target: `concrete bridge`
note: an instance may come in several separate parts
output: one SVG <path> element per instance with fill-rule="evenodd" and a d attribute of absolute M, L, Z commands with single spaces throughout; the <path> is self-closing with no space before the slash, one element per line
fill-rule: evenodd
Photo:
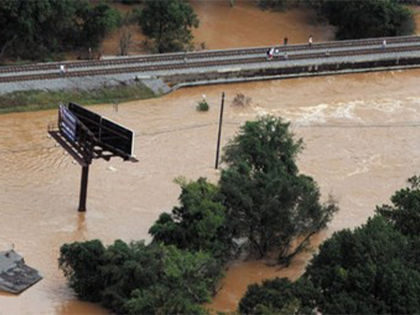
<path fill-rule="evenodd" d="M 43 89 L 92 89 L 105 85 L 127 84 L 142 81 L 156 92 L 163 93 L 184 86 L 261 80 L 361 72 L 416 68 L 420 66 L 420 36 L 395 37 L 355 40 L 295 45 L 187 52 L 166 54 L 109 58 L 102 60 L 71 61 L 63 63 L 46 63 L 18 66 L 0 67 L 0 94 L 20 90 Z M 274 58 L 267 58 L 267 52 L 272 49 Z M 65 66 L 66 72 L 62 71 Z"/>

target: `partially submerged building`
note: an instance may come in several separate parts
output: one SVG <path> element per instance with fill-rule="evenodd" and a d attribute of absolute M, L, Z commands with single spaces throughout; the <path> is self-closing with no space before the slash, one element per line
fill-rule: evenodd
<path fill-rule="evenodd" d="M 18 254 L 12 249 L 7 251 L 0 252 L 0 290 L 8 292 L 17 294 L 25 290 L 37 282 L 42 279 L 42 277 L 37 270 L 34 269 L 25 264 L 23 257 Z"/>

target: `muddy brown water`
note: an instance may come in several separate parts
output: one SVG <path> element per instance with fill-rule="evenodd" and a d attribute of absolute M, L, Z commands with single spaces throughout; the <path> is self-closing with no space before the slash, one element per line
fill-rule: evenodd
<path fill-rule="evenodd" d="M 47 125 L 56 120 L 57 112 L 53 111 L 0 115 L 0 250 L 13 247 L 24 256 L 28 264 L 38 269 L 45 279 L 18 296 L 0 293 L 0 314 L 60 314 L 109 314 L 99 306 L 79 301 L 68 287 L 57 265 L 59 248 L 63 243 L 99 238 L 108 244 L 119 238 L 127 241 L 141 239 L 149 240 L 148 229 L 162 211 L 170 211 L 177 202 L 180 190 L 172 180 L 180 175 L 193 180 L 203 175 L 216 183 L 219 174 L 214 168 L 218 114 L 221 92 L 225 90 L 227 97 L 222 143 L 233 137 L 242 123 L 263 114 L 279 115 L 290 121 L 296 136 L 304 138 L 306 148 L 299 158 L 301 171 L 314 177 L 320 186 L 324 197 L 331 193 L 337 198 L 341 209 L 328 228 L 313 239 L 314 246 L 340 228 L 359 226 L 374 212 L 375 205 L 388 202 L 390 195 L 405 184 L 405 179 L 417 172 L 419 164 L 420 117 L 419 70 L 390 72 L 213 86 L 185 89 L 159 99 L 120 104 L 118 113 L 114 113 L 112 105 L 94 106 L 90 108 L 135 130 L 137 134 L 135 151 L 140 162 L 135 164 L 114 160 L 110 162 L 95 161 L 90 170 L 87 214 L 77 214 L 77 207 L 81 170 L 47 135 Z M 331 30 L 311 23 L 308 13 L 296 10 L 279 13 L 262 12 L 254 7 L 252 1 L 236 1 L 237 5 L 232 10 L 226 1 L 194 1 L 194 7 L 201 21 L 201 27 L 194 33 L 197 44 L 204 42 L 211 49 L 277 44 L 287 35 L 290 43 L 306 42 L 307 34 L 312 33 L 315 40 L 323 41 L 331 38 Z M 208 307 L 220 311 L 233 311 L 248 284 L 270 277 L 285 276 L 296 279 L 313 253 L 309 251 L 296 258 L 289 268 L 280 270 L 266 265 L 264 261 L 252 260 L 233 264 L 223 282 L 223 288 Z M 244 108 L 231 107 L 232 98 L 240 92 L 252 98 L 251 106 Z M 197 113 L 194 106 L 204 93 L 212 106 L 207 113 Z M 113 55 L 118 37 L 115 33 L 105 47 Z M 138 43 L 142 38 L 141 34 L 134 38 Z"/>
<path fill-rule="evenodd" d="M 86 214 L 77 214 L 77 205 L 81 170 L 52 140 L 47 138 L 46 126 L 56 119 L 57 111 L 53 111 L 0 115 L 0 200 L 1 209 L 0 232 L 0 244 L 3 249 L 12 246 L 25 257 L 27 263 L 41 271 L 46 278 L 19 296 L 0 294 L 0 314 L 106 314 L 105 310 L 95 305 L 78 301 L 57 268 L 58 251 L 62 243 L 100 238 L 107 244 L 118 238 L 128 241 L 139 239 L 149 240 L 148 229 L 162 211 L 170 211 L 177 201 L 180 190 L 172 180 L 180 175 L 193 180 L 203 175 L 215 182 L 220 174 L 213 169 L 214 164 L 220 97 L 222 90 L 227 94 L 223 132 L 223 145 L 237 132 L 239 125 L 262 114 L 279 115 L 290 121 L 295 135 L 304 139 L 306 147 L 298 159 L 301 171 L 314 177 L 320 186 L 324 197 L 331 193 L 337 198 L 341 209 L 327 230 L 317 235 L 316 244 L 338 229 L 360 225 L 374 212 L 375 205 L 386 203 L 393 192 L 404 185 L 407 178 L 417 172 L 420 161 L 420 96 L 418 91 L 420 70 L 402 71 L 260 82 L 243 84 L 210 86 L 180 90 L 163 98 L 120 104 L 118 113 L 114 113 L 112 105 L 94 106 L 89 108 L 134 129 L 137 134 L 135 151 L 140 162 L 135 164 L 114 160 L 110 162 L 95 161 L 91 167 L 88 196 L 88 210 Z M 219 311 L 234 310 L 247 285 L 268 277 L 287 276 L 293 279 L 299 276 L 312 253 L 308 252 L 297 258 L 289 268 L 281 270 L 266 266 L 263 261 L 236 262 L 228 271 L 223 288 L 209 307 Z M 232 97 L 241 92 L 252 98 L 251 106 L 244 108 L 231 107 Z M 195 105 L 204 93 L 212 107 L 208 113 L 196 112 Z"/>
<path fill-rule="evenodd" d="M 209 1 L 205 0 L 190 1 L 200 21 L 199 27 L 193 30 L 193 46 L 197 49 L 221 49 L 241 47 L 250 47 L 278 45 L 283 42 L 284 37 L 288 37 L 288 44 L 300 44 L 306 42 L 309 34 L 313 35 L 314 41 L 325 41 L 334 39 L 334 28 L 324 25 L 315 24 L 315 16 L 313 12 L 299 9 L 293 9 L 282 12 L 263 11 L 256 7 L 256 2 L 247 0 L 235 0 L 235 6 L 231 8 L 228 0 Z M 150 51 L 150 46 L 145 45 L 147 39 L 142 33 L 140 27 L 136 24 L 132 24 L 127 28 L 131 35 L 130 45 L 128 51 L 129 55 L 141 54 Z M 119 41 L 122 35 L 121 31 L 115 30 L 104 40 L 99 49 L 106 55 L 115 55 L 119 53 Z M 112 5 L 126 14 L 133 10 L 135 6 L 119 4 Z"/>

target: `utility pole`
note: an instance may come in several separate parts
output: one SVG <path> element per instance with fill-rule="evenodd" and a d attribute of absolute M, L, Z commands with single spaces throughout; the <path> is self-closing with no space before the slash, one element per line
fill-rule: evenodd
<path fill-rule="evenodd" d="M 222 128 L 223 114 L 224 108 L 225 92 L 222 92 L 222 96 L 220 112 L 219 125 L 218 137 L 217 144 L 216 154 L 215 169 L 218 169 L 219 156 L 220 144 Z"/>

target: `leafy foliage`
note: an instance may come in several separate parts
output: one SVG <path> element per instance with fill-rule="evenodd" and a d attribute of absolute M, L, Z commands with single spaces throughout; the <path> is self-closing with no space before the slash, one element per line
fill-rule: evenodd
<path fill-rule="evenodd" d="M 286 313 L 285 308 L 292 313 L 308 313 L 312 310 L 324 314 L 412 314 L 420 312 L 420 232 L 418 225 L 418 213 L 420 213 L 419 194 L 419 177 L 415 176 L 409 180 L 411 187 L 396 192 L 392 198 L 393 206 L 383 206 L 377 209 L 378 214 L 364 225 L 352 231 L 348 229 L 337 232 L 320 246 L 319 252 L 307 266 L 305 274 L 295 284 L 282 279 L 264 282 L 261 286 L 253 285 L 249 287 L 239 306 L 239 312 L 249 314 Z"/>
<path fill-rule="evenodd" d="M 17 0 L 13 1 L 0 1 L 0 8 L 0 50 L 0 58 L 8 57 L 35 60 L 49 57 L 53 54 L 69 49 L 80 47 L 95 47 L 108 31 L 117 26 L 121 18 L 119 13 L 105 4 L 101 3 L 95 6 L 84 0 L 77 1 L 67 0 Z"/>
<path fill-rule="evenodd" d="M 173 209 L 172 214 L 162 213 L 159 218 L 149 230 L 150 234 L 154 237 L 152 242 L 162 242 L 167 245 L 174 245 L 181 249 L 187 249 L 197 251 L 206 251 L 219 258 L 226 258 L 229 252 L 230 244 L 229 234 L 225 225 L 225 209 L 218 199 L 219 190 L 217 186 L 207 182 L 205 178 L 200 178 L 194 182 L 187 182 L 182 179 L 177 180 L 182 190 L 180 197 L 180 206 Z"/>
<path fill-rule="evenodd" d="M 324 313 L 350 313 L 365 314 L 389 313 L 410 314 L 419 312 L 420 308 L 418 297 L 420 293 L 420 270 L 418 266 L 420 255 L 412 256 L 414 246 L 418 246 L 418 241 L 411 240 L 388 224 L 383 217 L 379 216 L 369 220 L 367 224 L 357 229 L 353 232 L 346 230 L 337 233 L 322 245 L 319 253 L 312 261 L 305 275 L 317 287 L 323 292 L 323 299 L 319 309 Z"/>
<path fill-rule="evenodd" d="M 319 298 L 320 292 L 315 289 L 310 281 L 302 279 L 293 284 L 286 278 L 276 278 L 272 280 L 264 280 L 261 285 L 255 284 L 248 286 L 246 293 L 239 303 L 239 313 L 242 314 L 301 314 L 309 314 L 314 313 L 313 311 L 316 305 L 315 301 Z"/>
<path fill-rule="evenodd" d="M 384 217 L 396 227 L 401 232 L 406 235 L 416 236 L 420 235 L 420 176 L 414 176 L 408 180 L 412 187 L 398 190 L 391 199 L 393 206 L 385 205 L 378 207 L 376 211 Z"/>
<path fill-rule="evenodd" d="M 301 140 L 295 141 L 289 130 L 289 125 L 278 118 L 267 116 L 253 122 L 247 122 L 241 129 L 239 134 L 226 146 L 223 160 L 227 166 L 222 172 L 220 181 L 221 193 L 228 210 L 228 226 L 232 228 L 236 237 L 246 237 L 262 257 L 271 250 L 278 250 L 280 262 L 286 262 L 294 255 L 303 249 L 310 236 L 325 227 L 337 210 L 335 203 L 331 200 L 323 205 L 319 203 L 320 193 L 317 184 L 308 176 L 300 175 L 295 160 L 303 145 Z M 298 238 L 302 240 L 291 254 L 292 243 Z"/>
<path fill-rule="evenodd" d="M 284 0 L 258 0 L 257 3 L 260 8 L 265 9 L 283 9 L 285 6 L 286 5 Z"/>
<path fill-rule="evenodd" d="M 70 285 L 80 297 L 89 301 L 98 302 L 115 312 L 122 314 L 161 314 L 172 313 L 176 314 L 189 313 L 204 313 L 204 309 L 199 304 L 207 302 L 222 274 L 221 265 L 209 254 L 202 252 L 192 252 L 180 250 L 173 246 L 153 245 L 146 246 L 143 242 L 127 244 L 119 240 L 105 249 L 99 240 L 80 243 L 66 244 L 62 246 L 59 264 L 68 280 Z"/>
<path fill-rule="evenodd" d="M 164 1 L 147 1 L 144 8 L 141 13 L 140 18 L 140 25 L 145 35 L 151 38 L 155 41 L 156 50 L 160 53 L 186 50 L 190 47 L 193 37 L 191 33 L 191 28 L 197 28 L 199 24 L 199 21 L 191 6 L 187 1 L 181 0 L 168 0 Z"/>
<path fill-rule="evenodd" d="M 400 4 L 395 1 L 387 0 L 342 1 L 326 0 L 320 6 L 320 13 L 333 25 L 337 27 L 336 37 L 339 39 L 352 39 L 391 36 L 399 36 L 413 34 L 415 30 L 415 24 L 412 13 Z"/>
<path fill-rule="evenodd" d="M 197 111 L 208 111 L 209 109 L 209 105 L 207 101 L 206 100 L 202 100 L 199 102 L 198 103 L 196 107 Z"/>
<path fill-rule="evenodd" d="M 61 247 L 60 252 L 59 265 L 68 281 L 70 286 L 74 289 L 79 296 L 87 300 L 95 302 L 99 302 L 101 298 L 99 292 L 104 289 L 104 281 L 98 276 L 100 272 L 100 266 L 104 264 L 105 249 L 99 240 L 84 242 L 85 243 L 76 242 L 72 244 L 65 244 Z"/>

